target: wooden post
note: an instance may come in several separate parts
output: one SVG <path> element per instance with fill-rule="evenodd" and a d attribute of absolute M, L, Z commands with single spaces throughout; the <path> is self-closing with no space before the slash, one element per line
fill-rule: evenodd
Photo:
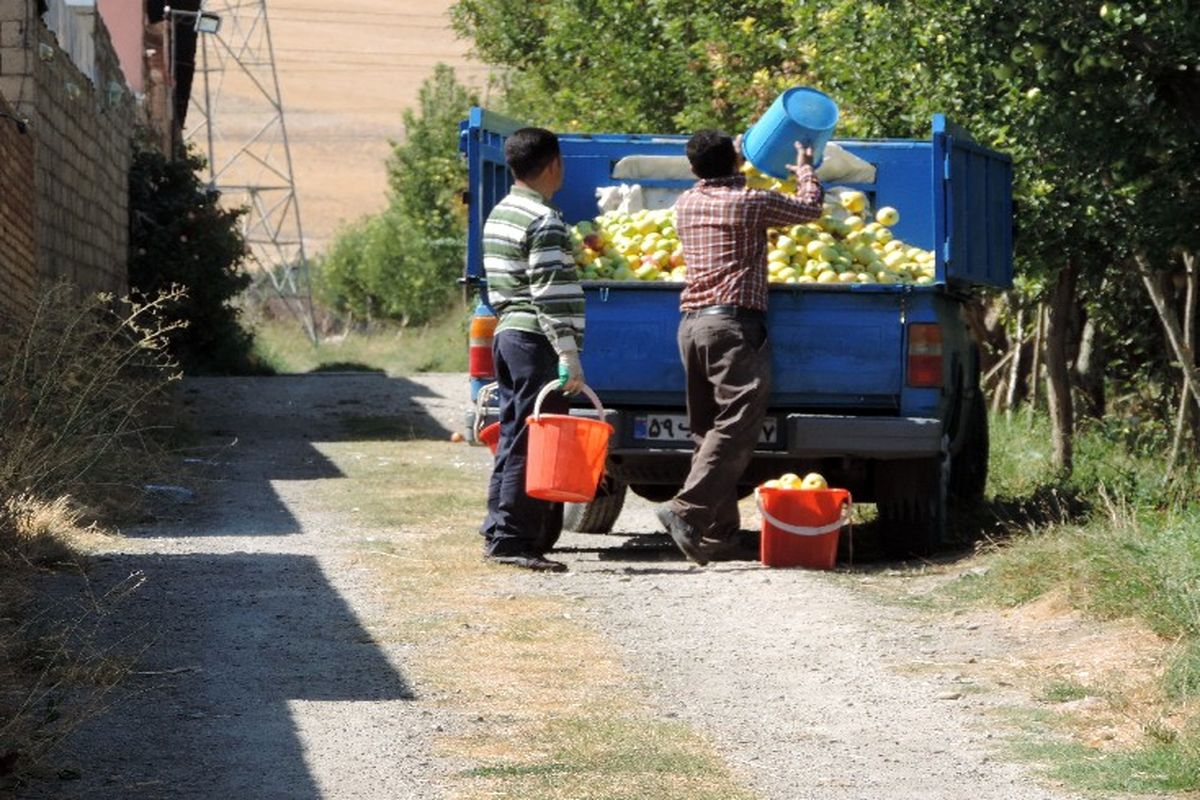
<path fill-rule="evenodd" d="M 1012 351 L 1014 356 L 1012 361 L 1005 401 L 1005 410 L 1007 418 L 1011 419 L 1012 414 L 1015 406 L 1023 361 L 1022 357 L 1025 339 L 1024 334 L 1026 306 L 1022 303 L 1017 309 L 1016 332 Z"/>
<path fill-rule="evenodd" d="M 1032 427 L 1033 415 L 1037 409 L 1039 393 L 1042 353 L 1045 324 L 1045 314 L 1044 303 L 1038 302 L 1033 346 L 1032 363 L 1029 380 L 1029 388 L 1030 424 Z"/>
<path fill-rule="evenodd" d="M 1184 311 L 1183 336 L 1186 349 L 1195 354 L 1196 336 L 1195 318 L 1200 277 L 1197 273 L 1194 254 L 1187 253 L 1182 257 L 1186 274 L 1186 290 Z M 1188 365 L 1183 365 L 1184 376 L 1181 388 L 1174 432 L 1164 482 L 1170 482 L 1176 468 L 1188 425 L 1192 404 L 1186 376 Z"/>

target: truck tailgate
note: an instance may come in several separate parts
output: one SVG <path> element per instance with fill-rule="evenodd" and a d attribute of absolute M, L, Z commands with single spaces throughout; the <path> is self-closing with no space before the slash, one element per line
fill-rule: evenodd
<path fill-rule="evenodd" d="M 872 291 L 824 290 L 772 287 L 768 323 L 773 347 L 772 405 L 824 410 L 845 409 L 896 410 L 903 376 L 902 293 L 875 286 Z M 684 373 L 675 339 L 679 322 L 677 285 L 598 282 L 585 284 L 587 327 L 583 361 L 588 382 L 607 405 L 683 406 Z"/>

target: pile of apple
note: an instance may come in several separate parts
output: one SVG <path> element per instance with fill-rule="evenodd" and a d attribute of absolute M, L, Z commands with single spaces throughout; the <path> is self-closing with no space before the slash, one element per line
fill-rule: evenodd
<path fill-rule="evenodd" d="M 778 479 L 767 480 L 763 485 L 764 488 L 776 489 L 815 490 L 828 489 L 827 481 L 821 474 L 813 472 L 806 475 L 802 478 L 793 473 L 786 473 Z"/>
<path fill-rule="evenodd" d="M 926 284 L 934 282 L 935 261 L 933 252 L 908 245 L 894 237 L 890 228 L 900 220 L 897 209 L 884 206 L 871 215 L 864 192 L 853 190 L 827 192 L 823 216 L 813 222 L 768 231 L 768 258 L 769 280 L 773 283 L 864 284 Z M 630 212 L 607 211 L 592 221 L 582 221 L 571 229 L 575 260 L 582 280 L 629 280 L 682 282 L 687 274 L 683 254 L 674 225 L 673 208 Z M 794 183 L 775 180 L 750 168 L 746 169 L 749 186 L 794 193 Z"/>
<path fill-rule="evenodd" d="M 604 212 L 592 222 L 584 221 L 574 226 L 571 231 L 575 260 L 582 280 L 601 280 L 684 281 L 683 250 L 674 230 L 674 209 L 642 210 L 630 213 Z"/>

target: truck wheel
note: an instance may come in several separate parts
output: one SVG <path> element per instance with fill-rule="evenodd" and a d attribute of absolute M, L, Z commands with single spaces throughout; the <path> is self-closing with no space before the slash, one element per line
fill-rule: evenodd
<path fill-rule="evenodd" d="M 935 551 L 945 539 L 947 485 L 948 481 L 940 457 L 929 459 L 891 461 L 880 464 L 876 473 L 876 502 L 884 549 L 890 557 L 925 556 Z"/>
<path fill-rule="evenodd" d="M 564 518 L 563 527 L 568 530 L 584 533 L 610 533 L 623 507 L 627 485 L 606 475 L 602 480 L 595 497 L 590 503 L 567 503 L 564 507 Z"/>
<path fill-rule="evenodd" d="M 969 400 L 965 410 L 967 415 L 960 441 L 952 448 L 949 483 L 949 503 L 956 508 L 969 508 L 982 502 L 987 479 L 989 452 L 989 439 L 987 411 L 983 393 L 977 387 Z"/>

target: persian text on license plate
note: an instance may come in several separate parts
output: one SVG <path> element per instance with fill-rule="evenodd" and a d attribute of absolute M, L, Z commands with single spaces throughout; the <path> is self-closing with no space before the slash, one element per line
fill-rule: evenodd
<path fill-rule="evenodd" d="M 686 416 L 680 415 L 661 414 L 659 415 L 639 415 L 634 417 L 633 426 L 634 439 L 656 441 L 689 441 L 690 433 Z M 778 419 L 774 417 L 766 417 L 763 422 L 762 431 L 759 440 L 760 444 L 776 444 L 778 440 Z"/>

